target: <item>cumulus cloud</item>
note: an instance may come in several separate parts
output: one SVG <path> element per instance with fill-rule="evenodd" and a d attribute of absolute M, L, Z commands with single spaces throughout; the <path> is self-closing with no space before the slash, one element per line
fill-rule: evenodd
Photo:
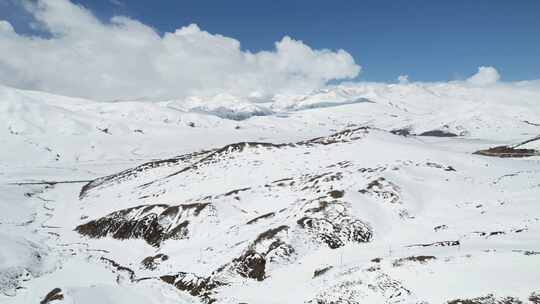
<path fill-rule="evenodd" d="M 493 67 L 489 66 L 481 66 L 478 68 L 478 72 L 467 79 L 467 82 L 474 85 L 478 85 L 481 86 L 493 84 L 497 82 L 500 78 L 500 75 L 497 70 Z"/>
<path fill-rule="evenodd" d="M 114 17 L 107 22 L 100 21 L 87 9 L 68 0 L 39 0 L 35 2 L 26 2 L 25 7 L 39 25 L 50 37 L 27 36 L 16 33 L 7 21 L 0 21 L 0 83 L 18 87 L 42 90 L 67 95 L 101 99 L 160 98 L 171 98 L 199 94 L 214 94 L 224 92 L 245 96 L 251 94 L 259 95 L 306 91 L 321 87 L 331 80 L 353 78 L 362 70 L 349 53 L 343 50 L 312 49 L 301 41 L 286 37 L 275 43 L 275 49 L 253 53 L 241 49 L 240 42 L 232 38 L 206 32 L 194 24 L 182 27 L 171 33 L 160 34 L 151 27 L 131 18 L 120 16 Z"/>
<path fill-rule="evenodd" d="M 398 83 L 403 84 L 405 84 L 409 82 L 409 76 L 407 75 L 400 75 L 397 77 Z"/>

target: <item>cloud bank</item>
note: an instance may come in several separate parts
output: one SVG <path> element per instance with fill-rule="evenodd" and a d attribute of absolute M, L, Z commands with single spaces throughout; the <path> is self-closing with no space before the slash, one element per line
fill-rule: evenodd
<path fill-rule="evenodd" d="M 197 94 L 201 95 L 225 92 L 245 96 L 307 91 L 322 87 L 330 80 L 354 78 L 360 73 L 361 68 L 349 53 L 343 50 L 312 49 L 302 42 L 286 36 L 275 44 L 275 50 L 253 53 L 241 49 L 240 42 L 232 38 L 206 32 L 194 24 L 179 28 L 174 32 L 161 35 L 149 26 L 128 17 L 117 16 L 106 22 L 100 21 L 88 10 L 67 0 L 39 0 L 35 2 L 26 2 L 24 6 L 33 17 L 37 23 L 50 37 L 27 36 L 16 33 L 8 21 L 0 21 L 0 83 L 21 88 L 41 90 L 66 95 L 100 99 L 163 98 L 173 98 Z"/>

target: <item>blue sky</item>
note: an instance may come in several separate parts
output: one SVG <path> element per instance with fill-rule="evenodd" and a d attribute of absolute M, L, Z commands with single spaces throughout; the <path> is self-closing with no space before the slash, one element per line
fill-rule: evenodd
<path fill-rule="evenodd" d="M 379 0 L 375 1 L 274 1 L 142 0 L 75 0 L 88 8 L 101 20 L 107 20 L 114 15 L 125 15 L 151 26 L 161 32 L 168 32 L 194 22 L 203 30 L 235 38 L 242 43 L 242 48 L 253 51 L 274 48 L 274 43 L 286 35 L 301 40 L 313 48 L 343 49 L 350 53 L 363 70 L 358 79 L 372 81 L 394 81 L 399 74 L 408 74 L 411 80 L 428 81 L 463 79 L 476 72 L 478 66 L 495 66 L 506 81 L 540 78 L 540 0 L 510 1 L 490 0 L 462 1 Z M 32 18 L 21 10 L 14 0 L 0 0 L 0 18 L 10 21 L 19 33 L 31 32 L 28 23 Z"/>

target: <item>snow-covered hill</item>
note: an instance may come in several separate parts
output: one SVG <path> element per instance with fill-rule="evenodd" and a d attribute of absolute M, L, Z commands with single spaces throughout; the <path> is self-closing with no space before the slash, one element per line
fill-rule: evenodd
<path fill-rule="evenodd" d="M 540 91 L 536 83 L 516 83 L 479 87 L 457 82 L 440 84 L 380 84 L 364 83 L 335 86 L 303 96 L 275 96 L 243 98 L 224 94 L 208 97 L 196 96 L 181 100 L 101 102 L 0 87 L 0 171 L 0 248 L 0 303 L 256 303 L 540 303 L 540 155 Z"/>

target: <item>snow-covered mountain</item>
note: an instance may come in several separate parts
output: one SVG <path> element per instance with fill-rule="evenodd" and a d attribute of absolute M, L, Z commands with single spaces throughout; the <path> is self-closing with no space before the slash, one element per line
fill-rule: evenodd
<path fill-rule="evenodd" d="M 335 86 L 306 95 L 240 97 L 230 95 L 194 96 L 181 100 L 99 102 L 0 86 L 0 207 L 0 303 L 460 303 L 540 303 L 540 104 L 540 86 L 534 82 L 477 86 L 457 82 L 396 84 L 361 83 Z"/>

